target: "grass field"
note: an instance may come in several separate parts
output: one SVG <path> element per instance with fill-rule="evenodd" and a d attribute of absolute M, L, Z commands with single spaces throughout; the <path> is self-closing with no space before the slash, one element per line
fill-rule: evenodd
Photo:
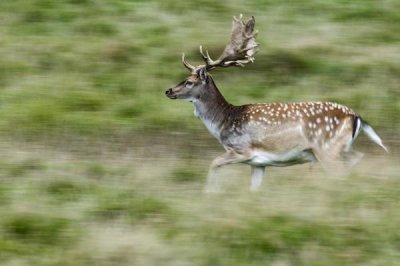
<path fill-rule="evenodd" d="M 64 146 L 51 149 L 38 145 L 2 144 L 2 159 L 0 191 L 1 219 L 0 258 L 3 265 L 340 265 L 397 265 L 399 259 L 400 187 L 398 157 L 385 156 L 379 151 L 371 151 L 348 177 L 337 177 L 325 174 L 318 167 L 298 166 L 287 168 L 270 168 L 260 193 L 248 193 L 248 167 L 238 165 L 225 168 L 219 173 L 223 190 L 217 194 L 202 193 L 208 162 L 218 150 L 210 148 L 204 151 L 202 142 L 171 150 L 170 145 L 161 144 L 168 138 L 153 145 L 153 151 L 146 148 L 106 145 L 100 145 L 77 151 Z"/>
<path fill-rule="evenodd" d="M 314 265 L 397 265 L 400 260 L 400 168 L 399 164 L 400 130 L 400 5 L 398 1 L 343 0 L 280 1 L 264 0 L 223 2 L 204 0 L 195 2 L 176 0 L 153 1 L 105 0 L 17 0 L 0 1 L 0 264 L 5 265 Z M 353 108 L 378 131 L 391 151 L 388 155 L 361 135 L 356 147 L 367 154 L 348 176 L 337 177 L 320 169 L 318 165 L 311 168 L 307 165 L 267 169 L 266 179 L 259 193 L 248 193 L 249 167 L 241 165 L 228 166 L 221 171 L 222 193 L 209 195 L 202 192 L 209 162 L 223 150 L 193 115 L 192 105 L 167 99 L 163 92 L 183 79 L 187 73 L 179 60 L 183 51 L 193 64 L 201 63 L 197 47 L 201 44 L 215 57 L 223 48 L 229 34 L 231 16 L 240 14 L 256 16 L 260 47 L 255 63 L 244 68 L 215 71 L 214 80 L 231 103 L 319 100 L 336 101 Z"/>

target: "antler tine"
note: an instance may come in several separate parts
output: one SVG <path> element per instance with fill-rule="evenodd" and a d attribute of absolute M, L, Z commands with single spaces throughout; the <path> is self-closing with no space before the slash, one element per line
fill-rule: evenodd
<path fill-rule="evenodd" d="M 205 53 L 204 54 L 202 47 L 202 45 L 201 44 L 199 50 L 201 55 L 206 64 L 206 68 L 209 70 L 215 67 L 216 64 L 219 64 L 219 60 L 213 61 L 215 60 L 212 60 L 207 49 Z"/>
<path fill-rule="evenodd" d="M 236 19 L 236 16 L 233 16 L 233 19 L 238 22 L 242 22 L 243 14 L 240 14 L 238 19 L 237 17 Z"/>
<path fill-rule="evenodd" d="M 204 54 L 202 47 L 202 46 L 201 44 L 199 48 L 200 52 L 200 53 L 204 61 L 207 63 L 208 60 L 210 59 L 209 54 L 207 49 L 206 51 L 207 55 Z"/>
<path fill-rule="evenodd" d="M 195 70 L 195 67 L 189 63 L 185 60 L 185 55 L 186 54 L 182 53 L 182 62 L 185 67 L 190 71 L 191 71 L 191 72 Z"/>

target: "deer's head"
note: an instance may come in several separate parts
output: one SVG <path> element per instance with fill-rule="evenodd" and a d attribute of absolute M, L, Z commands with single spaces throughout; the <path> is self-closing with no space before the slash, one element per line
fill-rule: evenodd
<path fill-rule="evenodd" d="M 189 64 L 185 59 L 183 54 L 182 59 L 183 64 L 188 68 L 191 73 L 187 78 L 178 84 L 174 87 L 169 89 L 165 92 L 167 97 L 171 99 L 181 99 L 189 101 L 194 101 L 201 98 L 202 94 L 207 93 L 207 86 L 209 82 L 210 77 L 207 72 L 206 67 L 202 65 L 195 67 Z"/>
<path fill-rule="evenodd" d="M 208 72 L 218 67 L 243 66 L 246 64 L 254 61 L 254 55 L 256 52 L 256 48 L 258 45 L 255 40 L 257 32 L 254 32 L 255 21 L 254 16 L 245 23 L 242 19 L 242 14 L 239 18 L 233 17 L 231 38 L 220 57 L 215 61 L 211 59 L 208 50 L 204 53 L 200 45 L 200 52 L 205 64 L 195 67 L 186 61 L 183 53 L 182 58 L 182 63 L 191 73 L 186 79 L 178 84 L 174 87 L 169 89 L 164 93 L 171 99 L 183 99 L 189 101 L 195 101 L 196 99 L 200 99 L 203 94 L 206 94 L 212 79 Z"/>

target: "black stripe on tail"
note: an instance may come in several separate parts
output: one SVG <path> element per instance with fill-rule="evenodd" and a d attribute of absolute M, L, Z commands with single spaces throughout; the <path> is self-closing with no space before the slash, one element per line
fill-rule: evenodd
<path fill-rule="evenodd" d="M 355 115 L 353 117 L 353 124 L 352 137 L 353 139 L 358 136 L 358 134 L 360 131 L 363 120 L 359 116 Z"/>

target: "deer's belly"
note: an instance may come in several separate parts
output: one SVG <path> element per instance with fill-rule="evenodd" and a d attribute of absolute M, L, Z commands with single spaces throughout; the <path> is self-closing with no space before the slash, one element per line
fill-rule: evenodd
<path fill-rule="evenodd" d="M 309 162 L 316 161 L 316 159 L 313 153 L 309 148 L 305 150 L 291 150 L 286 152 L 274 153 L 267 152 L 261 151 L 257 151 L 253 153 L 250 160 L 246 161 L 246 163 L 251 165 L 258 166 L 287 166 L 296 164 L 300 164 Z"/>

